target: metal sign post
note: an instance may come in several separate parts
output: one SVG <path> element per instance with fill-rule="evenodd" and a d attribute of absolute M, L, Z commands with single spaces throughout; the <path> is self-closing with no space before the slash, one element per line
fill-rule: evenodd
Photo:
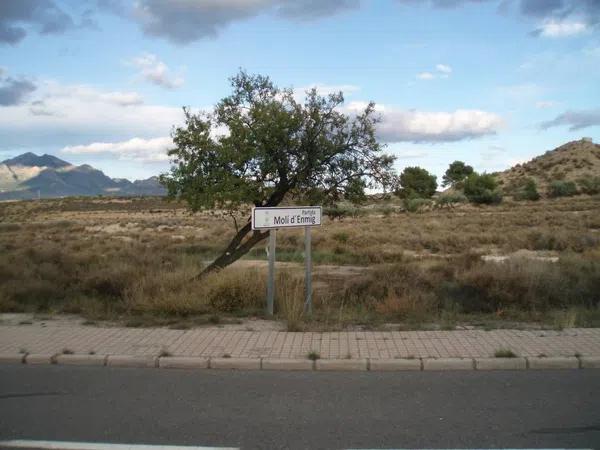
<path fill-rule="evenodd" d="M 304 307 L 304 311 L 308 314 L 312 314 L 312 272 L 311 249 L 311 228 L 307 226 L 305 229 L 305 288 L 306 298 Z"/>
<path fill-rule="evenodd" d="M 312 271 L 311 248 L 311 227 L 321 226 L 321 207 L 309 206 L 307 207 L 257 207 L 252 209 L 252 230 L 269 230 L 268 256 L 268 265 L 269 269 L 267 289 L 267 315 L 273 315 L 274 311 L 275 284 L 274 279 L 276 248 L 276 230 L 282 228 L 292 228 L 305 227 L 305 297 L 304 311 L 308 314 L 312 314 Z"/>

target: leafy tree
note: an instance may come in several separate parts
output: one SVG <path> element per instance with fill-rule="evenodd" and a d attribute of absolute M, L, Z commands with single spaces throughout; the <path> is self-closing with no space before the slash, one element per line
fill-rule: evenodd
<path fill-rule="evenodd" d="M 410 197 L 430 198 L 436 192 L 437 186 L 436 176 L 431 174 L 425 169 L 418 167 L 406 167 L 400 175 L 399 180 L 401 188 L 399 194 L 405 198 Z"/>
<path fill-rule="evenodd" d="M 216 104 L 212 112 L 193 114 L 185 107 L 185 125 L 174 130 L 172 135 L 175 146 L 169 153 L 172 165 L 170 172 L 161 176 L 162 183 L 167 187 L 169 196 L 185 199 L 192 210 L 219 208 L 235 213 L 247 209 L 248 205 L 272 207 L 278 205 L 286 198 L 314 202 L 329 203 L 342 199 L 351 200 L 362 197 L 365 188 L 386 187 L 394 181 L 393 162 L 395 158 L 384 153 L 375 136 L 375 129 L 378 119 L 372 103 L 356 115 L 349 116 L 338 109 L 344 100 L 342 92 L 323 97 L 314 89 L 307 92 L 303 103 L 296 100 L 291 89 L 278 88 L 267 76 L 251 75 L 241 71 L 231 79 L 232 93 Z M 223 268 L 237 260 L 267 236 L 268 232 L 251 229 L 249 217 L 247 222 L 240 228 L 222 253 L 199 276 Z"/>
<path fill-rule="evenodd" d="M 472 174 L 474 170 L 472 166 L 468 165 L 461 161 L 455 161 L 450 164 L 444 175 L 442 179 L 442 186 L 446 187 L 449 186 L 456 187 L 460 187 L 465 178 Z"/>
<path fill-rule="evenodd" d="M 491 204 L 500 203 L 502 199 L 501 193 L 497 190 L 497 183 L 494 177 L 489 174 L 481 174 L 473 173 L 464 180 L 464 193 L 470 202 L 481 204 Z"/>

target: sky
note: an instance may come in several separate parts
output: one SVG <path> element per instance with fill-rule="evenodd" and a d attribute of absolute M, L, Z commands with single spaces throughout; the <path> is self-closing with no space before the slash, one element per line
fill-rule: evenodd
<path fill-rule="evenodd" d="M 300 98 L 305 90 L 316 86 L 322 94 L 343 90 L 348 111 L 374 100 L 382 119 L 377 136 L 397 158 L 396 169 L 418 165 L 441 177 L 450 162 L 461 159 L 482 173 L 503 170 L 572 140 L 588 137 L 600 141 L 600 0 L 47 0 L 0 0 L 0 161 L 28 151 L 51 154 L 76 164 L 90 164 L 110 176 L 133 179 L 149 177 L 167 171 L 171 130 L 183 122 L 182 106 L 189 106 L 193 111 L 208 110 L 231 91 L 228 79 L 242 68 L 251 73 L 267 75 L 280 87 L 293 87 Z"/>

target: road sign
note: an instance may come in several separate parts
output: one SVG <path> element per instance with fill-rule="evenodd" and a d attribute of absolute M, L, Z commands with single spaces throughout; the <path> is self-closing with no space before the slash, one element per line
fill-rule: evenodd
<path fill-rule="evenodd" d="M 255 207 L 252 211 L 252 229 L 258 230 L 265 229 L 271 229 L 313 226 L 320 226 L 322 213 L 320 206 L 306 206 L 304 207 Z"/>
<path fill-rule="evenodd" d="M 305 290 L 306 298 L 304 308 L 307 313 L 312 313 L 312 279 L 311 240 L 311 227 L 320 226 L 322 213 L 320 206 L 307 206 L 303 207 L 255 207 L 252 211 L 252 229 L 256 230 L 269 229 L 268 255 L 269 261 L 269 270 L 267 290 L 267 314 L 273 315 L 274 309 L 274 271 L 276 247 L 276 230 L 282 228 L 288 228 L 301 227 L 305 228 Z"/>

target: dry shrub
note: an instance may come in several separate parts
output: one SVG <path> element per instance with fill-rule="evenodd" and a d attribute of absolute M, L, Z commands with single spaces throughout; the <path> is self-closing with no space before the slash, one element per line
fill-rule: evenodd
<path fill-rule="evenodd" d="M 221 312 L 232 312 L 245 309 L 256 309 L 263 305 L 265 296 L 266 289 L 264 279 L 256 269 L 239 269 L 230 267 L 208 276 L 202 280 L 201 291 L 203 292 L 208 303 L 214 310 Z"/>
<path fill-rule="evenodd" d="M 286 320 L 288 331 L 300 331 L 302 328 L 302 323 L 304 316 L 305 286 L 303 277 L 292 274 L 288 272 L 283 272 L 278 275 L 276 282 L 276 301 L 279 315 Z"/>

